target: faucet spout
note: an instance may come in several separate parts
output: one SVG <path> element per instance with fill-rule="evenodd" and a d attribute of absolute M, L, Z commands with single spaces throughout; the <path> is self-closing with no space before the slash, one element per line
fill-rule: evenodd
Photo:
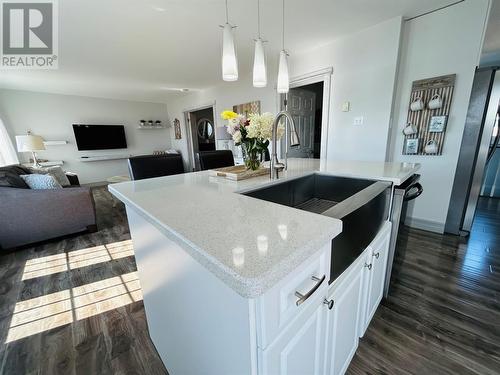
<path fill-rule="evenodd" d="M 278 178 L 278 172 L 281 171 L 287 167 L 288 140 L 288 136 L 289 130 L 288 124 L 290 124 L 292 137 L 292 142 L 291 147 L 300 145 L 298 136 L 295 129 L 295 124 L 293 119 L 289 112 L 285 111 L 281 111 L 277 114 L 273 123 L 272 130 L 271 152 L 270 163 L 270 178 L 273 180 Z M 289 122 L 285 121 L 285 165 L 278 160 L 277 153 L 278 124 L 283 117 Z"/>

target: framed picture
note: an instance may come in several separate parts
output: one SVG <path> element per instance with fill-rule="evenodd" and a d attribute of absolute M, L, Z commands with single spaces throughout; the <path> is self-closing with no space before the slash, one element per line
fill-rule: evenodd
<path fill-rule="evenodd" d="M 405 153 L 408 154 L 417 154 L 418 152 L 419 140 L 418 138 L 414 138 L 412 139 L 406 139 L 405 149 Z"/>
<path fill-rule="evenodd" d="M 443 116 L 432 116 L 429 123 L 428 132 L 431 133 L 439 133 L 444 132 L 447 120 L 447 116 L 445 115 L 441 115 Z"/>
<path fill-rule="evenodd" d="M 233 111 L 246 117 L 248 117 L 248 114 L 253 113 L 260 114 L 260 101 L 252 101 L 254 102 L 250 102 L 233 106 Z"/>

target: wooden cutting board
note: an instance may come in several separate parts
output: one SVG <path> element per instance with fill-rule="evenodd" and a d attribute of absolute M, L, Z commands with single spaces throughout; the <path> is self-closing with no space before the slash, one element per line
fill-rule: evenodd
<path fill-rule="evenodd" d="M 251 178 L 264 175 L 269 174 L 269 169 L 261 166 L 258 170 L 254 171 L 246 169 L 246 166 L 242 165 L 234 166 L 213 169 L 209 170 L 210 176 L 223 177 L 227 179 L 237 181 Z"/>

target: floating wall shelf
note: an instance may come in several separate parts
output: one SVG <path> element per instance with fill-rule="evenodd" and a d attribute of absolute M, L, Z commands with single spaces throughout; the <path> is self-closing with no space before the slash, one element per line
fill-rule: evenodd
<path fill-rule="evenodd" d="M 167 129 L 167 126 L 139 126 L 138 129 L 145 130 L 162 129 Z"/>
<path fill-rule="evenodd" d="M 52 141 L 48 140 L 50 141 L 44 141 L 44 145 L 47 146 L 66 145 L 65 144 L 69 143 L 67 142 L 69 141 L 58 141 L 54 140 Z"/>
<path fill-rule="evenodd" d="M 78 159 L 82 162 L 92 162 L 101 161 L 112 160 L 127 159 L 133 155 L 127 154 L 116 154 L 114 155 L 109 155 L 89 156 L 83 156 Z"/>

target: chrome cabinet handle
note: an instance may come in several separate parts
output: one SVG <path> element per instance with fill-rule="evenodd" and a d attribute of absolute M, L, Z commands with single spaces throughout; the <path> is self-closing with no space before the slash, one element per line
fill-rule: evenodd
<path fill-rule="evenodd" d="M 367 269 L 370 270 L 372 269 L 372 264 L 369 264 L 365 263 L 365 267 L 369 268 Z"/>
<path fill-rule="evenodd" d="M 323 304 L 327 305 L 328 309 L 331 310 L 334 306 L 334 300 L 329 300 L 325 298 L 323 302 Z"/>
<path fill-rule="evenodd" d="M 299 298 L 296 302 L 296 306 L 299 306 L 309 298 L 320 286 L 324 281 L 326 279 L 326 275 L 325 275 L 320 279 L 314 276 L 311 277 L 313 281 L 317 281 L 317 283 L 305 294 L 304 295 L 297 291 L 295 291 L 295 296 Z"/>
<path fill-rule="evenodd" d="M 379 259 L 380 253 L 378 252 L 376 253 L 374 253 L 373 256 L 375 256 L 376 259 Z"/>

